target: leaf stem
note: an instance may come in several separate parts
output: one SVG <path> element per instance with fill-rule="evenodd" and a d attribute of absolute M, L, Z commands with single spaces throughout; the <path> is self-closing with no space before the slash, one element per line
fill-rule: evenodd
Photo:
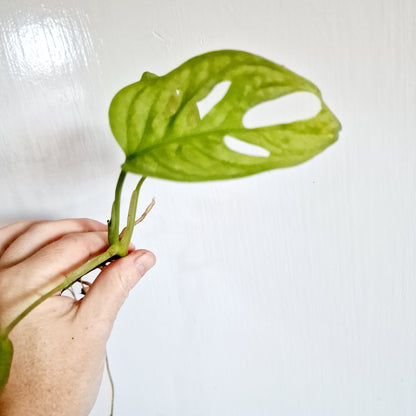
<path fill-rule="evenodd" d="M 127 254 L 128 250 L 128 246 L 131 240 L 135 223 L 135 219 L 137 208 L 138 199 L 141 187 L 143 183 L 147 176 L 143 176 L 138 183 L 138 184 L 132 194 L 128 213 L 127 224 L 122 237 L 120 241 L 120 248 L 121 256 Z"/>
<path fill-rule="evenodd" d="M 110 246 L 106 251 L 89 260 L 77 269 L 69 274 L 60 284 L 41 296 L 21 313 L 2 331 L 2 334 L 8 335 L 15 326 L 28 314 L 36 307 L 48 298 L 69 286 L 81 277 L 94 269 L 102 263 L 103 263 L 115 255 L 119 254 L 117 246 Z"/>
<path fill-rule="evenodd" d="M 119 243 L 119 233 L 120 211 L 120 207 L 121 193 L 123 185 L 127 172 L 123 170 L 121 170 L 118 180 L 115 193 L 115 198 L 112 206 L 111 217 L 108 227 L 108 239 L 110 246 L 115 245 Z"/>
<path fill-rule="evenodd" d="M 142 185 L 146 177 L 144 176 L 141 178 L 131 197 L 126 228 L 123 230 L 123 234 L 119 237 L 119 225 L 120 203 L 121 190 L 127 172 L 122 170 L 118 179 L 114 203 L 113 203 L 111 219 L 109 225 L 109 232 L 108 236 L 110 243 L 109 248 L 104 252 L 89 260 L 77 269 L 70 273 L 60 284 L 41 296 L 24 310 L 0 333 L 6 337 L 18 323 L 35 308 L 49 297 L 67 288 L 80 278 L 115 256 L 125 257 L 128 253 L 128 247 L 133 233 L 139 193 Z"/>

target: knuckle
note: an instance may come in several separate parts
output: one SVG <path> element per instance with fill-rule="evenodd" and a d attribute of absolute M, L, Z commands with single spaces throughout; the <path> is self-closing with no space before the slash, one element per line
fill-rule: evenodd
<path fill-rule="evenodd" d="M 41 222 L 36 222 L 29 226 L 28 230 L 27 228 L 27 233 L 31 233 L 36 234 L 44 232 L 46 228 L 47 229 L 49 227 L 50 221 L 39 221 Z"/>
<path fill-rule="evenodd" d="M 77 219 L 72 219 L 71 221 L 80 228 L 80 231 L 101 230 L 108 228 L 103 224 L 95 220 L 87 218 L 79 218 Z"/>
<path fill-rule="evenodd" d="M 48 220 L 36 222 L 29 227 L 28 231 L 35 234 L 46 233 L 50 230 L 56 230 L 57 228 L 63 231 L 66 230 L 71 230 L 73 233 L 82 232 L 105 230 L 106 226 L 94 220 L 86 218 L 75 219 Z"/>
<path fill-rule="evenodd" d="M 59 240 L 61 245 L 71 250 L 77 251 L 88 252 L 90 255 L 98 250 L 103 249 L 107 245 L 106 234 L 105 232 L 98 232 L 80 233 L 70 233 L 65 235 Z"/>
<path fill-rule="evenodd" d="M 60 238 L 60 241 L 66 245 L 78 245 L 82 242 L 82 238 L 80 234 L 78 233 L 70 233 L 66 234 Z"/>
<path fill-rule="evenodd" d="M 30 220 L 16 220 L 18 221 L 13 221 L 9 223 L 7 222 L 3 224 L 0 221 L 0 230 L 4 230 L 15 227 L 19 227 L 31 222 Z"/>
<path fill-rule="evenodd" d="M 81 253 L 87 250 L 89 253 L 89 248 L 87 242 L 83 239 L 81 234 L 77 233 L 71 233 L 63 236 L 56 242 L 56 244 L 62 252 L 67 253 L 71 253 L 74 255 L 77 253 Z"/>
<path fill-rule="evenodd" d="M 73 218 L 75 219 L 71 219 L 61 220 L 66 223 L 70 226 L 77 230 L 81 231 L 85 231 L 91 228 L 93 222 L 94 221 L 87 218 L 77 218 L 79 219 Z"/>

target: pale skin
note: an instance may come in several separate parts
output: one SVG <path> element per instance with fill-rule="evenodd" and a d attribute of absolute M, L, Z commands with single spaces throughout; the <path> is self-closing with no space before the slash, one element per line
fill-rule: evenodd
<path fill-rule="evenodd" d="M 130 245 L 128 256 L 115 261 L 103 269 L 83 299 L 79 301 L 58 294 L 46 300 L 26 316 L 9 334 L 14 346 L 14 355 L 9 380 L 4 390 L 0 395 L 0 416 L 50 416 L 69 416 L 88 415 L 96 399 L 104 370 L 106 351 L 105 347 L 118 311 L 131 290 L 140 279 L 155 263 L 155 256 L 147 250 L 136 250 Z M 34 298 L 59 284 L 63 277 L 108 247 L 106 225 L 87 219 L 69 219 L 56 221 L 22 221 L 0 228 L 0 328 L 7 326 L 17 313 L 32 302 Z"/>

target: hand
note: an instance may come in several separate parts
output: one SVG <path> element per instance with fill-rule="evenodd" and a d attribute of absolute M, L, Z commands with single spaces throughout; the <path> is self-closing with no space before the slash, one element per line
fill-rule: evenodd
<path fill-rule="evenodd" d="M 26 316 L 9 334 L 14 346 L 14 355 L 9 380 L 0 397 L 0 415 L 7 416 L 48 415 L 71 416 L 88 415 L 97 397 L 105 362 L 105 347 L 118 311 L 133 287 L 156 262 L 152 252 L 130 248 L 128 256 L 114 261 L 101 272 L 83 299 L 77 301 L 58 294 L 47 299 Z M 67 274 L 107 248 L 107 226 L 95 221 L 86 219 L 69 219 L 56 221 L 22 221 L 0 228 L 0 328 L 4 328 L 27 306 L 40 296 L 59 284 Z"/>

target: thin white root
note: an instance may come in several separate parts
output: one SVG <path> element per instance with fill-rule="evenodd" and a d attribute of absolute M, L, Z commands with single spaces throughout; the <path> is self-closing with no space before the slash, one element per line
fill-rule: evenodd
<path fill-rule="evenodd" d="M 144 212 L 141 216 L 141 217 L 136 220 L 134 224 L 134 226 L 135 226 L 144 220 L 145 218 L 151 210 L 155 204 L 155 198 L 153 197 L 151 202 L 148 206 Z"/>
<path fill-rule="evenodd" d="M 145 210 L 143 214 L 135 221 L 134 226 L 138 225 L 141 221 L 142 222 L 151 210 L 155 204 L 155 198 L 153 197 L 151 202 Z M 126 226 L 121 232 L 119 236 L 119 240 L 121 240 L 124 235 L 126 231 Z"/>

